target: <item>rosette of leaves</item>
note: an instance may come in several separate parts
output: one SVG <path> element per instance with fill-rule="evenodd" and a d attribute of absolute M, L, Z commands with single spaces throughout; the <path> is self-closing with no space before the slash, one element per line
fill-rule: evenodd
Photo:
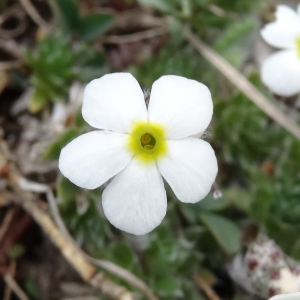
<path fill-rule="evenodd" d="M 65 102 L 72 82 L 74 80 L 78 80 L 84 82 L 88 81 L 94 77 L 101 76 L 104 72 L 105 59 L 102 53 L 98 53 L 85 45 L 81 43 L 75 50 L 64 36 L 58 34 L 51 36 L 47 36 L 40 41 L 35 52 L 27 48 L 24 52 L 24 58 L 27 64 L 32 71 L 31 82 L 34 89 L 32 94 L 29 108 L 32 113 L 40 111 L 44 106 L 50 102 Z"/>

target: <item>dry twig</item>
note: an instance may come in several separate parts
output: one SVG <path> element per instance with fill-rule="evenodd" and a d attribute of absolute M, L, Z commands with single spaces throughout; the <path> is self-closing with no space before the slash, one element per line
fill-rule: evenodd
<path fill-rule="evenodd" d="M 6 39 L 11 39 L 16 37 L 20 35 L 25 31 L 27 23 L 25 12 L 21 9 L 20 9 L 19 5 L 14 5 L 14 6 L 10 8 L 0 15 L 0 36 Z M 7 29 L 1 26 L 6 22 L 13 19 L 17 19 L 18 20 L 12 28 Z"/>
<path fill-rule="evenodd" d="M 77 297 L 72 297 L 60 299 L 63 300 L 99 300 L 99 297 L 93 296 L 81 296 Z"/>
<path fill-rule="evenodd" d="M 18 60 L 14 60 L 16 61 L 10 61 L 0 62 L 0 70 L 2 71 L 18 68 L 23 65 L 22 61 Z"/>
<path fill-rule="evenodd" d="M 131 293 L 125 288 L 115 283 L 103 273 L 96 270 L 87 260 L 82 254 L 82 252 L 61 233 L 47 214 L 39 208 L 37 204 L 34 202 L 34 198 L 32 194 L 22 190 L 14 184 L 14 189 L 17 197 L 13 201 L 22 206 L 33 218 L 41 227 L 47 235 L 58 248 L 69 262 L 76 270 L 85 281 L 94 287 L 99 289 L 111 299 L 120 300 L 132 300 L 133 298 Z"/>
<path fill-rule="evenodd" d="M 199 287 L 206 295 L 210 300 L 222 300 L 219 297 L 205 281 L 196 273 L 194 273 L 193 278 L 195 282 Z"/>
<path fill-rule="evenodd" d="M 22 49 L 21 47 L 16 41 L 12 40 L 8 40 L 0 39 L 0 48 L 1 48 L 7 52 L 14 57 L 20 60 L 23 60 Z"/>
<path fill-rule="evenodd" d="M 29 300 L 29 299 L 22 289 L 20 287 L 12 276 L 13 275 L 7 274 L 6 273 L 3 277 L 5 282 L 18 297 L 21 300 Z"/>
<path fill-rule="evenodd" d="M 87 255 L 86 254 L 87 259 L 93 264 L 98 266 L 110 272 L 127 281 L 127 282 L 141 290 L 146 296 L 148 300 L 158 300 L 158 299 L 151 290 L 143 281 L 133 274 L 127 270 L 117 265 L 112 262 L 106 260 L 96 259 Z"/>
<path fill-rule="evenodd" d="M 117 265 L 112 262 L 106 260 L 96 259 L 88 255 L 80 248 L 79 248 L 66 227 L 64 223 L 57 207 L 57 202 L 50 188 L 46 185 L 28 181 L 23 178 L 19 179 L 20 186 L 22 190 L 28 190 L 41 193 L 41 192 L 46 193 L 47 199 L 54 219 L 56 223 L 60 230 L 71 243 L 85 256 L 88 261 L 94 265 L 98 266 L 107 271 L 118 276 L 126 281 L 130 284 L 141 290 L 146 296 L 150 300 L 158 300 L 158 299 L 147 285 L 143 281 L 133 274 L 127 270 Z"/>
<path fill-rule="evenodd" d="M 30 1 L 31 0 L 20 0 L 21 5 L 22 5 L 27 13 L 31 18 L 39 27 L 44 29 L 47 33 L 49 30 L 49 24 L 42 18 L 33 5 Z"/>
<path fill-rule="evenodd" d="M 214 4 L 210 4 L 209 6 L 209 10 L 217 16 L 220 17 L 225 17 L 226 15 L 226 11 L 225 11 L 221 8 L 218 6 Z"/>
<path fill-rule="evenodd" d="M 12 290 L 11 286 L 7 284 L 5 288 L 4 297 L 3 295 L 3 300 L 10 300 L 11 298 Z M 16 269 L 16 262 L 14 261 L 12 261 L 10 265 L 9 272 L 9 274 L 13 277 L 15 273 Z"/>
<path fill-rule="evenodd" d="M 3 297 L 3 300 L 10 300 L 11 298 L 12 290 L 10 286 L 6 285 Z"/>
<path fill-rule="evenodd" d="M 135 33 L 126 35 L 114 36 L 109 36 L 104 39 L 104 43 L 111 44 L 116 44 L 131 43 L 136 42 L 142 40 L 150 39 L 159 36 L 165 35 L 169 32 L 168 31 L 166 27 L 160 27 L 156 28 L 153 28 L 148 30 Z"/>
<path fill-rule="evenodd" d="M 294 122 L 290 119 L 280 110 L 273 104 L 261 93 L 257 90 L 255 86 L 250 83 L 244 76 L 229 64 L 228 62 L 191 32 L 189 28 L 185 28 L 183 33 L 186 38 L 197 50 L 201 54 L 213 65 L 226 77 L 241 91 L 251 100 L 276 122 L 278 123 L 297 138 L 300 139 L 300 127 Z"/>
<path fill-rule="evenodd" d="M 14 207 L 13 209 L 12 207 L 6 214 L 3 221 L 2 221 L 0 229 L 0 241 L 1 241 L 5 233 L 6 233 L 9 226 L 13 218 L 15 211 Z"/>

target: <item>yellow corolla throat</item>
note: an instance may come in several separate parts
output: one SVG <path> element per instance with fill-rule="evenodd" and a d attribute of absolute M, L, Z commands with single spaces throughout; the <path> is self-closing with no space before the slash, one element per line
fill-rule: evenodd
<path fill-rule="evenodd" d="M 165 131 L 163 126 L 154 123 L 142 122 L 136 122 L 133 126 L 131 131 L 129 135 L 129 139 L 128 143 L 130 151 L 131 151 L 142 161 L 146 163 L 154 162 L 158 158 L 166 155 L 167 151 L 167 143 L 165 137 Z"/>
<path fill-rule="evenodd" d="M 296 44 L 297 54 L 300 59 L 300 38 L 299 36 L 296 40 Z"/>

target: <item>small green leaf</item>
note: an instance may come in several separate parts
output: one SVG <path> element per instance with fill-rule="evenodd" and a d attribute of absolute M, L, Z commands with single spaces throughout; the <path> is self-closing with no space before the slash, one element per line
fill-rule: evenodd
<path fill-rule="evenodd" d="M 42 295 L 42 294 L 37 285 L 35 281 L 30 277 L 26 276 L 25 279 L 23 286 L 26 293 L 30 298 L 30 299 L 34 300 L 41 299 Z"/>
<path fill-rule="evenodd" d="M 45 158 L 49 159 L 50 160 L 55 160 L 59 158 L 60 152 L 63 147 L 79 135 L 79 131 L 76 129 L 70 129 L 66 131 L 59 136 L 56 142 L 55 142 L 47 148 L 44 154 Z"/>
<path fill-rule="evenodd" d="M 130 267 L 133 261 L 132 253 L 128 245 L 124 242 L 120 242 L 113 245 L 112 249 L 112 253 L 117 263 L 123 267 L 126 268 Z"/>
<path fill-rule="evenodd" d="M 86 123 L 82 116 L 81 109 L 79 109 L 75 115 L 75 121 L 76 127 L 80 128 L 86 125 Z"/>
<path fill-rule="evenodd" d="M 250 212 L 253 200 L 253 196 L 249 190 L 238 188 L 229 188 L 224 191 L 226 198 L 230 199 L 231 203 L 238 208 L 246 212 Z"/>
<path fill-rule="evenodd" d="M 142 6 L 149 7 L 156 9 L 162 12 L 168 12 L 172 11 L 173 7 L 171 2 L 167 0 L 138 0 L 138 1 Z"/>
<path fill-rule="evenodd" d="M 296 240 L 294 245 L 293 246 L 291 250 L 291 256 L 298 261 L 300 260 L 300 240 L 298 240 L 300 239 Z"/>
<path fill-rule="evenodd" d="M 104 33 L 111 25 L 113 21 L 114 17 L 112 14 L 108 14 L 94 13 L 96 14 L 91 14 L 81 19 L 79 27 L 81 39 L 86 41 L 94 38 Z"/>
<path fill-rule="evenodd" d="M 159 294 L 164 297 L 169 296 L 174 296 L 182 293 L 179 283 L 176 279 L 169 276 L 165 276 L 167 277 L 162 277 L 157 280 L 156 289 L 157 289 Z"/>
<path fill-rule="evenodd" d="M 193 0 L 193 4 L 203 6 L 207 5 L 208 1 L 209 0 Z"/>
<path fill-rule="evenodd" d="M 66 30 L 66 31 L 70 32 L 77 29 L 79 25 L 80 20 L 79 13 L 78 5 L 75 1 L 71 0 L 56 0 L 57 5 L 60 11 L 63 23 Z"/>
<path fill-rule="evenodd" d="M 253 183 L 257 182 L 253 188 L 253 200 L 251 208 L 251 216 L 263 223 L 269 217 L 270 213 L 270 209 L 272 204 L 275 200 L 274 191 L 273 181 L 265 174 L 260 171 L 253 173 Z"/>
<path fill-rule="evenodd" d="M 76 194 L 79 189 L 79 188 L 67 179 L 68 178 L 62 177 L 59 181 L 57 185 L 57 193 L 59 198 L 63 200 L 64 203 L 67 203 L 71 201 L 75 201 Z"/>
<path fill-rule="evenodd" d="M 241 243 L 240 245 L 241 239 L 241 232 L 239 228 L 235 224 L 229 220 L 221 216 L 213 214 L 200 214 L 200 220 L 205 224 L 207 228 L 212 234 L 215 238 L 218 243 L 228 255 L 236 253 L 240 249 Z"/>
<path fill-rule="evenodd" d="M 183 213 L 188 220 L 192 223 L 196 223 L 199 215 L 200 214 L 206 211 L 216 211 L 221 210 L 225 208 L 229 205 L 230 205 L 230 201 L 227 198 L 223 197 L 216 199 L 213 197 L 212 193 L 210 193 L 202 200 L 194 204 L 186 203 L 184 203 L 181 207 Z"/>
<path fill-rule="evenodd" d="M 29 111 L 32 113 L 36 113 L 38 112 L 47 104 L 48 100 L 44 93 L 41 92 L 43 91 L 35 90 L 32 95 L 30 100 L 29 107 Z"/>
<path fill-rule="evenodd" d="M 19 244 L 16 244 L 12 246 L 8 249 L 8 256 L 12 259 L 14 260 L 20 257 L 25 251 L 25 250 L 23 246 Z"/>
<path fill-rule="evenodd" d="M 205 198 L 197 203 L 198 209 L 202 210 L 211 211 L 216 211 L 221 210 L 227 207 L 230 203 L 230 202 L 227 198 L 223 196 L 217 199 L 214 198 L 212 193 L 209 193 Z"/>

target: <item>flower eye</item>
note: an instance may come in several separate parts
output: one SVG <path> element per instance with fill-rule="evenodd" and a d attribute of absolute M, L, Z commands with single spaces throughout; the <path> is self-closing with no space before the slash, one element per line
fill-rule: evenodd
<path fill-rule="evenodd" d="M 155 147 L 156 141 L 154 137 L 149 133 L 146 133 L 142 135 L 140 140 L 141 142 L 142 147 L 147 150 L 151 150 Z"/>
<path fill-rule="evenodd" d="M 155 162 L 157 158 L 161 158 L 167 154 L 167 144 L 165 136 L 165 131 L 164 127 L 154 123 L 144 122 L 137 122 L 134 123 L 129 135 L 128 144 L 130 152 L 137 156 L 143 162 L 147 164 Z"/>

